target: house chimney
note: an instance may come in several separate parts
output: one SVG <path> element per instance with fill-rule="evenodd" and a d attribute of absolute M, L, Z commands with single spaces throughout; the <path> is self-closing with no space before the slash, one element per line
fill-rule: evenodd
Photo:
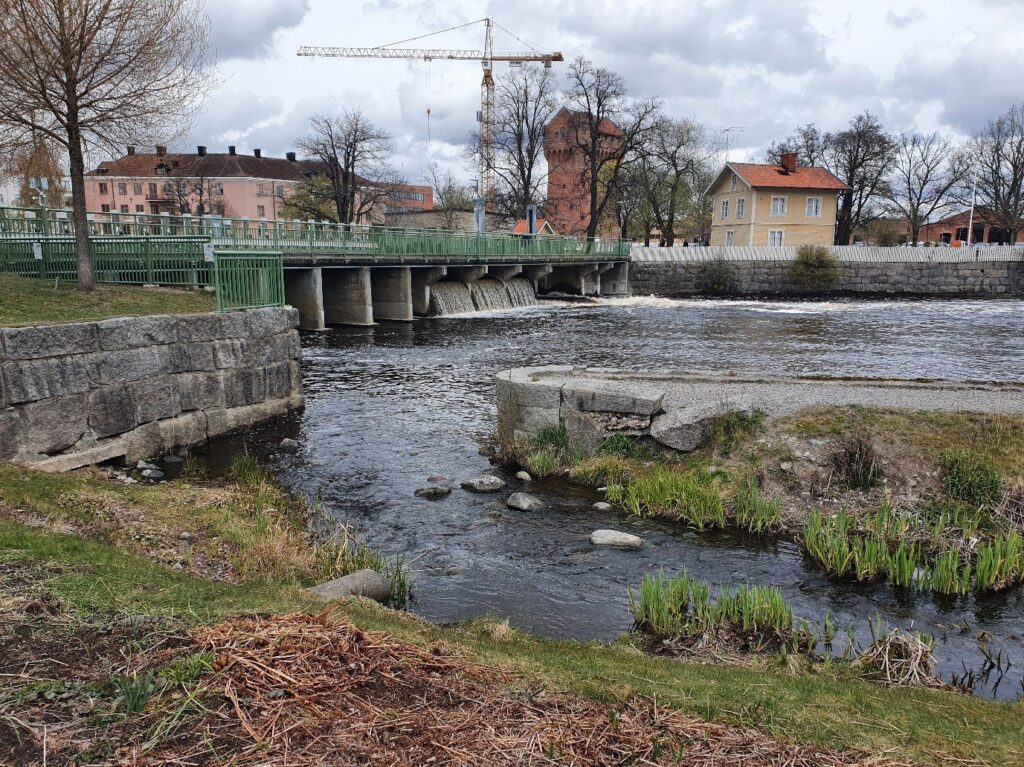
<path fill-rule="evenodd" d="M 160 145 L 156 145 L 155 149 L 157 156 L 166 156 L 166 146 Z"/>
<path fill-rule="evenodd" d="M 257 148 L 256 147 L 253 151 L 254 155 L 257 159 L 261 157 L 261 149 Z"/>
<path fill-rule="evenodd" d="M 206 146 L 200 145 L 198 146 L 197 147 L 197 155 L 200 156 L 204 156 L 207 154 L 207 150 Z"/>
<path fill-rule="evenodd" d="M 132 156 L 136 155 L 136 147 L 133 145 L 128 145 L 127 148 L 127 155 Z"/>
<path fill-rule="evenodd" d="M 781 154 L 781 165 L 785 172 L 789 173 L 797 171 L 797 154 L 793 152 L 786 152 Z"/>
<path fill-rule="evenodd" d="M 291 162 L 295 162 L 296 160 L 296 153 L 294 152 L 287 152 L 286 155 L 286 159 Z"/>
<path fill-rule="evenodd" d="M 228 148 L 228 154 L 233 157 L 236 153 L 236 147 L 233 145 L 229 145 Z"/>

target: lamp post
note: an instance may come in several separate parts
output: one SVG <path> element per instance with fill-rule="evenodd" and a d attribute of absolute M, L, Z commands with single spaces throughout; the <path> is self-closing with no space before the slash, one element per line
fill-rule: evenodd
<path fill-rule="evenodd" d="M 976 201 L 977 177 L 975 174 L 973 179 L 971 209 L 970 209 L 968 230 L 967 235 L 967 247 L 970 248 L 973 234 L 973 221 Z"/>

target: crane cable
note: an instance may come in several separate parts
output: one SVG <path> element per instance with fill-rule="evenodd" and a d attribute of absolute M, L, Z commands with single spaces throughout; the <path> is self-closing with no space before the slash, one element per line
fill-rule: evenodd
<path fill-rule="evenodd" d="M 428 142 L 428 153 L 430 152 L 431 134 L 431 97 L 430 76 L 431 62 L 428 58 L 426 61 L 426 99 L 427 103 L 426 114 L 426 122 Z"/>

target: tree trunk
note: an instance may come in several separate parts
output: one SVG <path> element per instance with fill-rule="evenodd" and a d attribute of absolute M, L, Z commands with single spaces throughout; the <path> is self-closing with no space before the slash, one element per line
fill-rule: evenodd
<path fill-rule="evenodd" d="M 835 240 L 835 245 L 849 245 L 851 236 L 852 200 L 851 193 L 844 193 L 841 197 L 841 203 L 838 215 Z"/>
<path fill-rule="evenodd" d="M 75 243 L 77 274 L 77 286 L 79 290 L 89 292 L 94 290 L 95 284 L 92 267 L 84 185 L 85 166 L 80 132 L 77 125 L 73 123 L 68 126 L 70 173 L 72 192 L 72 215 Z"/>
<path fill-rule="evenodd" d="M 920 232 L 922 227 L 918 224 L 912 224 L 911 227 L 912 242 L 911 243 L 912 247 L 917 247 L 919 239 Z"/>

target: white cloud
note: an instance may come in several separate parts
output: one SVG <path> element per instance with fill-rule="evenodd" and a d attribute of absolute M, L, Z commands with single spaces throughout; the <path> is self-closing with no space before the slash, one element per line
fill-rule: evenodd
<path fill-rule="evenodd" d="M 300 24 L 309 10 L 310 0 L 246 0 L 242 2 L 235 0 L 213 0 L 206 5 L 211 27 L 211 41 L 218 57 L 222 60 L 235 58 L 244 59 L 262 58 L 272 53 L 277 32 L 282 29 L 291 28 Z"/>

